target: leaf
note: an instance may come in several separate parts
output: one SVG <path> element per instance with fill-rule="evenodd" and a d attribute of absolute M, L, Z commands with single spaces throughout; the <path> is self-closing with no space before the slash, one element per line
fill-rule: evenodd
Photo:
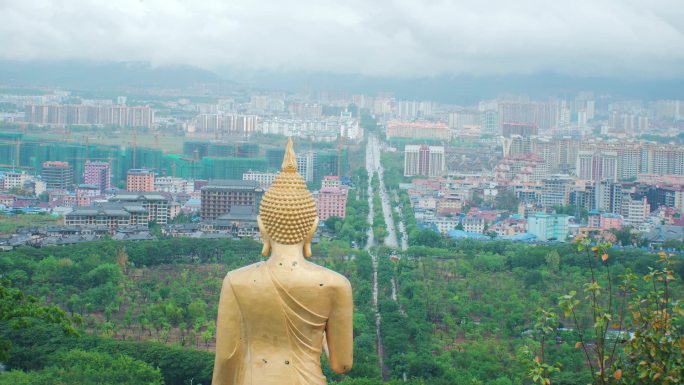
<path fill-rule="evenodd" d="M 613 374 L 613 376 L 616 380 L 620 380 L 620 379 L 622 376 L 622 371 L 621 369 L 617 369 Z"/>
<path fill-rule="evenodd" d="M 601 258 L 603 262 L 607 261 L 609 256 L 607 255 L 609 254 L 606 253 L 602 254 Z"/>
<path fill-rule="evenodd" d="M 575 349 L 579 349 L 582 345 L 582 344 L 581 342 L 577 342 L 575 345 Z"/>

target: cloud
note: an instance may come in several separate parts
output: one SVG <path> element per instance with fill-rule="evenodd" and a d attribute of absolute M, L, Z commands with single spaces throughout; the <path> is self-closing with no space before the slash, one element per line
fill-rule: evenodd
<path fill-rule="evenodd" d="M 229 67 L 280 70 L 299 70 L 409 77 L 439 75 L 498 75 L 549 72 L 583 76 L 684 77 L 684 2 L 677 0 L 579 0 L 571 1 L 525 0 L 456 1 L 424 0 L 341 0 L 121 0 L 114 1 L 64 0 L 0 0 L 2 49 L 0 59 L 82 59 L 128 61 L 149 61 L 155 64 L 189 64 L 211 69 Z"/>

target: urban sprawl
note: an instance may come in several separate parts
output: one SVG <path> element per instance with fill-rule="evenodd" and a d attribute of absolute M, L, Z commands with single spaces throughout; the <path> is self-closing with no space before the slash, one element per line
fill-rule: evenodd
<path fill-rule="evenodd" d="M 260 200 L 280 169 L 286 135 L 298 142 L 297 161 L 299 171 L 314 190 L 322 227 L 329 217 L 344 217 L 349 191 L 357 188 L 352 177 L 350 149 L 361 145 L 371 130 L 381 138 L 382 151 L 402 161 L 404 182 L 418 226 L 452 238 L 501 239 L 524 242 L 565 242 L 579 235 L 610 237 L 611 232 L 629 230 L 635 244 L 657 247 L 667 241 L 684 239 L 684 100 L 623 101 L 585 91 L 564 99 L 532 100 L 523 96 L 503 96 L 468 106 L 405 100 L 388 94 L 352 95 L 336 92 L 301 95 L 274 92 L 246 94 L 198 102 L 189 97 L 87 99 L 56 89 L 27 94 L 0 94 L 0 122 L 0 209 L 7 215 L 49 215 L 60 219 L 53 225 L 21 229 L 0 239 L 0 249 L 9 250 L 20 245 L 46 246 L 82 242 L 106 236 L 116 239 L 136 240 L 153 239 L 156 229 L 166 236 L 259 238 L 256 221 Z M 180 143 L 177 152 L 138 142 L 145 134 L 157 141 L 175 137 Z M 117 144 L 100 142 L 98 136 L 130 135 Z M 50 141 L 39 138 L 50 134 Z"/>

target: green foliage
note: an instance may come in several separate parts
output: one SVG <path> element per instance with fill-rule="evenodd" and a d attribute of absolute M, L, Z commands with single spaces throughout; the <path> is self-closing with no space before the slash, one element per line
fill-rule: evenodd
<path fill-rule="evenodd" d="M 682 313 L 678 299 L 674 298 L 672 290 L 676 280 L 671 257 L 662 251 L 657 261 L 661 268 L 648 268 L 649 273 L 643 276 L 644 281 L 652 285 L 640 285 L 635 276 L 628 268 L 620 277 L 621 281 L 617 286 L 614 282 L 617 277 L 611 269 L 610 243 L 595 243 L 590 239 L 578 238 L 576 250 L 585 256 L 588 262 L 590 279 L 583 287 L 584 296 L 579 296 L 575 289 L 559 297 L 558 306 L 566 320 L 572 323 L 576 340 L 575 349 L 582 352 L 593 384 L 676 384 L 682 381 L 684 339 L 681 335 Z M 541 341 L 541 359 L 538 355 L 532 361 L 529 348 L 522 353 L 529 365 L 528 377 L 536 383 L 547 384 L 551 381 L 550 373 L 559 370 L 560 366 L 547 364 L 544 358 L 544 337 Z M 542 316 L 534 328 L 543 335 L 550 334 L 556 327 L 547 328 L 548 323 L 555 324 L 555 314 L 542 309 Z M 548 254 L 547 259 L 550 265 L 555 265 L 555 256 Z M 627 338 L 631 330 L 632 336 Z"/>
<path fill-rule="evenodd" d="M 684 337 L 682 333 L 682 324 L 684 313 L 680 300 L 672 297 L 671 289 L 675 279 L 672 269 L 673 262 L 671 256 L 661 251 L 657 262 L 660 266 L 643 277 L 646 282 L 651 284 L 649 288 L 643 292 L 637 292 L 629 306 L 632 317 L 632 325 L 634 329 L 634 336 L 625 345 L 623 361 L 616 363 L 616 370 L 613 375 L 619 370 L 622 381 L 617 382 L 628 384 L 640 384 L 644 383 L 670 385 L 684 382 Z"/>
<path fill-rule="evenodd" d="M 353 177 L 365 183 L 349 194 L 353 212 L 345 218 L 335 239 L 315 244 L 313 261 L 339 272 L 350 279 L 354 293 L 354 367 L 346 377 L 326 372 L 331 383 L 354 384 L 382 383 L 382 374 L 388 374 L 390 383 L 434 384 L 524 384 L 535 356 L 540 356 L 540 365 L 554 364 L 539 374 L 557 384 L 584 385 L 592 380 L 581 349 L 575 349 L 578 330 L 585 336 L 595 322 L 583 304 L 575 303 L 596 290 L 601 294 L 607 291 L 608 281 L 601 276 L 583 292 L 582 282 L 592 282 L 592 270 L 609 268 L 614 279 L 630 270 L 647 275 L 655 265 L 652 256 L 640 250 L 604 248 L 597 257 L 590 247 L 579 252 L 574 245 L 530 245 L 507 242 L 438 239 L 428 232 L 418 246 L 415 232 L 409 249 L 399 253 L 399 261 L 390 261 L 387 248 L 377 248 L 378 295 L 384 351 L 385 370 L 379 369 L 372 298 L 373 262 L 368 252 L 350 245 L 365 228 L 357 229 L 354 220 L 364 224 L 368 213 L 366 187 L 369 181 L 357 172 Z M 113 357 L 123 354 L 159 369 L 165 384 L 210 383 L 214 355 L 206 350 L 212 345 L 221 279 L 227 271 L 262 259 L 256 242 L 166 239 L 155 241 L 130 243 L 105 241 L 58 248 L 23 248 L 0 255 L 0 270 L 23 291 L 75 314 L 83 314 L 86 329 L 81 338 L 65 338 L 60 328 L 42 326 L 38 320 L 27 329 L 17 331 L 0 322 L 0 338 L 12 342 L 8 376 L 17 383 L 51 366 L 51 355 L 76 349 L 109 354 Z M 539 326 L 536 308 L 551 309 L 556 305 L 555 299 L 566 294 L 583 327 L 565 331 Z M 404 191 L 397 192 L 408 230 L 412 214 Z M 671 310 L 682 291 L 678 280 L 668 280 Z M 678 277 L 681 258 L 677 255 L 666 269 L 673 278 Z M 634 366 L 620 343 L 615 360 Z M 572 320 L 561 316 L 557 326 L 571 328 Z M 521 347 L 527 345 L 532 355 L 521 361 Z M 635 316 L 627 314 L 624 325 L 631 325 Z M 557 363 L 563 366 L 561 372 L 550 371 Z M 662 336 L 654 337 L 648 343 L 662 342 Z M 632 376 L 623 366 L 623 379 Z M 663 283 L 653 276 L 661 292 Z M 604 253 L 610 256 L 605 262 L 600 259 Z M 546 330 L 541 344 L 542 335 L 534 330 Z M 682 323 L 672 315 L 674 325 Z M 616 294 L 623 289 L 614 284 Z M 640 287 L 653 282 L 639 282 Z"/>
<path fill-rule="evenodd" d="M 511 212 L 517 212 L 519 201 L 514 192 L 510 190 L 505 190 L 498 193 L 495 200 L 496 208 L 503 210 L 507 210 Z"/>
<path fill-rule="evenodd" d="M 0 385 L 18 384 L 45 385 L 59 384 L 82 385 L 115 384 L 130 385 L 144 384 L 149 385 L 161 385 L 163 381 L 159 370 L 143 362 L 121 354 L 115 356 L 106 353 L 90 352 L 79 350 L 70 350 L 72 351 L 58 352 L 50 357 L 51 365 L 41 370 L 24 373 L 16 371 L 10 372 L 8 376 L 0 374 Z"/>
<path fill-rule="evenodd" d="M 75 350 L 83 351 L 91 353 L 103 353 L 116 357 L 122 354 L 131 358 L 145 363 L 151 367 L 158 368 L 166 385 L 186 385 L 193 377 L 196 383 L 210 383 L 213 366 L 213 354 L 206 352 L 186 349 L 150 342 L 121 341 L 84 334 L 79 337 L 64 336 L 62 332 L 53 326 L 42 323 L 37 323 L 30 329 L 16 330 L 0 327 L 0 337 L 6 338 L 13 341 L 12 354 L 6 363 L 10 369 L 16 369 L 38 371 L 53 365 L 56 355 Z M 104 383 L 119 383 L 117 382 L 100 382 Z"/>
<path fill-rule="evenodd" d="M 0 280 L 0 323 L 7 324 L 10 328 L 17 329 L 30 329 L 34 323 L 40 321 L 48 322 L 59 326 L 64 334 L 74 335 L 78 334 L 76 330 L 72 325 L 72 321 L 63 310 L 56 306 L 47 306 L 41 305 L 35 297 L 25 295 L 21 290 L 11 287 L 9 282 L 5 280 Z M 8 340 L 0 338 L 0 362 L 6 360 L 9 356 L 9 352 L 12 345 Z M 76 322 L 81 321 L 76 318 Z"/>

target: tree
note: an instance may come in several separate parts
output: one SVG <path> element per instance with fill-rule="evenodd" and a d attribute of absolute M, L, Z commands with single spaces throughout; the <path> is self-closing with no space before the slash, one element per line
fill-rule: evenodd
<path fill-rule="evenodd" d="M 37 298 L 30 296 L 26 296 L 21 290 L 11 287 L 9 282 L 0 280 L 0 321 L 7 322 L 10 327 L 17 329 L 28 329 L 38 320 L 58 325 L 65 334 L 78 335 L 78 333 L 72 324 L 73 321 L 79 324 L 81 318 L 70 319 L 63 310 L 56 306 L 46 306 L 39 304 Z M 5 361 L 8 357 L 11 346 L 11 342 L 6 340 L 0 340 L 0 361 Z"/>
<path fill-rule="evenodd" d="M 114 356 L 106 353 L 96 352 L 87 352 L 80 350 L 72 350 L 67 352 L 59 352 L 50 357 L 51 366 L 39 371 L 25 373 L 17 372 L 10 372 L 10 376 L 0 375 L 0 385 L 22 383 L 34 385 L 62 384 L 81 385 L 114 384 L 129 385 L 143 384 L 148 385 L 159 385 L 163 383 L 160 371 L 148 364 L 125 355 Z"/>
<path fill-rule="evenodd" d="M 424 246 L 437 247 L 441 244 L 441 235 L 438 233 L 429 229 L 422 229 L 411 239 L 412 245 L 420 246 Z"/>
<path fill-rule="evenodd" d="M 325 228 L 333 234 L 337 234 L 339 233 L 343 223 L 343 219 L 339 217 L 335 216 L 330 216 L 332 217 L 328 217 L 325 221 Z"/>
<path fill-rule="evenodd" d="M 643 279 L 653 286 L 644 293 L 638 293 L 629 305 L 629 309 L 633 317 L 634 335 L 627 343 L 624 352 L 624 362 L 618 364 L 614 373 L 618 375 L 623 379 L 622 383 L 633 385 L 645 383 L 670 385 L 684 382 L 684 337 L 681 332 L 682 318 L 684 311 L 678 301 L 672 298 L 671 287 L 675 280 L 672 268 L 673 263 L 670 255 L 660 252 L 658 262 L 662 267 L 651 270 Z"/>
<path fill-rule="evenodd" d="M 560 255 L 557 250 L 553 250 L 546 254 L 545 260 L 547 267 L 551 272 L 556 273 L 559 271 L 560 263 Z"/>
<path fill-rule="evenodd" d="M 506 210 L 513 212 L 516 212 L 518 208 L 519 200 L 516 196 L 514 192 L 509 190 L 505 190 L 498 193 L 495 200 L 496 207 L 499 209 Z"/>
<path fill-rule="evenodd" d="M 662 267 L 656 268 L 649 267 L 649 273 L 642 277 L 651 287 L 640 288 L 636 282 L 636 277 L 629 269 L 622 277 L 622 283 L 615 285 L 608 253 L 612 245 L 608 243 L 595 243 L 590 239 L 580 238 L 576 239 L 578 252 L 583 253 L 587 259 L 591 280 L 584 285 L 585 299 L 578 298 L 575 291 L 560 297 L 559 306 L 565 318 L 573 324 L 577 340 L 575 348 L 582 351 L 594 385 L 625 384 L 678 384 L 684 380 L 684 357 L 682 353 L 684 342 L 680 329 L 684 312 L 678 300 L 672 297 L 670 290 L 675 280 L 672 259 L 664 252 L 659 253 L 657 263 Z M 535 357 L 528 375 L 541 384 L 550 384 L 549 373 L 558 367 L 545 364 L 544 355 Z M 627 338 L 627 309 L 631 314 L 631 329 L 634 333 L 632 338 Z M 618 346 L 625 342 L 624 350 Z M 583 320 L 589 320 L 589 325 L 584 324 Z M 545 315 L 551 314 L 544 310 Z"/>

